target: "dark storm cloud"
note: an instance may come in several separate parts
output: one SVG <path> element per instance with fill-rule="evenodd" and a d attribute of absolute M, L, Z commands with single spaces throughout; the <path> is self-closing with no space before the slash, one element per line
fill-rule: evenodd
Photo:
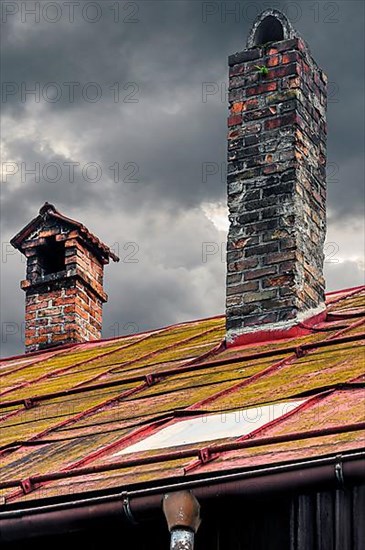
<path fill-rule="evenodd" d="M 134 155 L 143 169 L 147 193 L 150 189 L 149 182 L 154 186 L 150 196 L 198 204 L 206 197 L 216 198 L 217 193 L 224 199 L 224 186 L 211 178 L 213 188 L 200 186 L 202 162 L 225 161 L 224 129 L 226 114 L 226 55 L 243 48 L 248 30 L 256 12 L 265 7 L 265 2 L 242 2 L 234 14 L 238 2 L 136 2 L 138 10 L 136 23 L 113 22 L 113 13 L 108 2 L 104 2 L 101 20 L 94 24 L 82 20 L 81 8 L 75 9 L 75 21 L 70 23 L 64 6 L 61 20 L 53 25 L 43 19 L 37 24 L 19 22 L 19 16 L 9 16 L 3 46 L 5 51 L 3 80 L 14 84 L 20 89 L 2 105 L 4 114 L 11 106 L 15 117 L 25 116 L 24 109 L 29 113 L 33 97 L 28 96 L 26 102 L 19 101 L 22 86 L 30 89 L 38 83 L 43 110 L 41 123 L 47 123 L 47 112 L 67 111 L 62 116 L 70 116 L 86 138 L 95 134 L 97 139 L 89 148 L 90 157 L 104 155 L 107 163 L 123 155 L 131 161 Z M 341 215 L 351 215 L 361 202 L 362 174 L 352 180 L 354 201 L 348 204 L 345 182 L 348 178 L 343 169 L 349 158 L 358 166 L 363 148 L 363 127 L 361 118 L 363 91 L 363 51 L 360 46 L 363 35 L 363 4 L 359 2 L 334 2 L 329 7 L 320 3 L 294 2 L 276 3 L 293 16 L 294 24 L 310 45 L 314 56 L 329 75 L 331 94 L 329 108 L 329 161 L 339 164 L 342 184 L 329 187 L 329 205 Z M 202 88 L 205 83 L 214 83 L 218 92 L 202 104 Z M 91 104 L 86 97 L 98 92 L 90 86 L 93 81 L 100 87 L 100 100 Z M 115 82 L 120 82 L 119 103 L 115 103 Z M 57 93 L 51 83 L 57 84 L 61 99 L 55 102 L 51 100 Z M 123 103 L 129 93 L 138 103 Z M 71 91 L 69 83 L 78 83 Z M 181 108 L 174 113 L 174 104 Z M 197 193 L 190 193 L 193 184 Z"/>
<path fill-rule="evenodd" d="M 122 262 L 108 267 L 106 279 L 111 302 L 105 307 L 105 336 L 111 336 L 110 327 L 117 323 L 122 334 L 129 323 L 135 323 L 141 330 L 186 319 L 223 312 L 224 299 L 224 261 L 217 252 L 208 262 L 202 263 L 203 242 L 215 242 L 219 249 L 225 237 L 206 217 L 201 205 L 225 201 L 225 174 L 227 97 L 227 56 L 244 48 L 248 31 L 256 14 L 268 6 L 266 2 L 244 2 L 156 1 L 120 2 L 119 22 L 114 22 L 113 2 L 101 1 L 102 17 L 94 24 L 79 15 L 88 2 L 79 2 L 72 24 L 63 2 L 59 1 L 63 17 L 53 24 L 41 17 L 40 23 L 22 23 L 19 12 L 2 25 L 2 79 L 9 87 L 7 100 L 2 102 L 2 137 L 5 143 L 3 159 L 17 163 L 17 174 L 8 177 L 2 192 L 2 240 L 5 245 L 14 233 L 36 214 L 41 204 L 48 199 L 68 215 L 78 218 L 108 243 L 122 247 L 133 242 L 138 248 L 137 263 Z M 364 7 L 362 2 L 302 2 L 271 2 L 272 6 L 285 9 L 298 30 L 310 45 L 313 56 L 327 73 L 332 84 L 328 115 L 330 176 L 328 184 L 329 238 L 338 241 L 345 261 L 326 266 L 329 288 L 356 285 L 361 277 L 357 263 L 345 258 L 357 254 L 350 233 L 340 242 L 342 224 L 359 227 L 363 198 L 363 37 Z M 23 318 L 23 297 L 17 283 L 23 277 L 24 265 L 6 249 L 8 257 L 2 264 L 3 320 L 20 324 Z M 96 163 L 101 169 L 101 179 L 91 183 L 81 170 L 91 163 Z M 15 334 L 2 343 L 4 355 L 22 349 Z M 41 173 L 39 183 L 30 175 L 22 182 L 21 163 L 29 170 L 39 163 Z M 58 182 L 51 182 L 52 168 L 45 178 L 41 171 L 51 162 L 62 169 Z M 30 95 L 22 99 L 22 91 L 39 88 L 39 101 Z M 78 163 L 72 183 L 65 163 Z M 71 101 L 70 85 L 73 81 L 74 96 Z M 61 98 L 52 101 L 60 89 Z M 203 172 L 209 166 L 214 175 Z M 113 169 L 118 165 L 117 182 Z M 207 85 L 211 95 L 204 96 Z"/>
<path fill-rule="evenodd" d="M 71 204 L 75 206 L 83 204 L 85 208 L 89 204 L 94 204 L 98 201 L 102 204 L 103 196 L 100 192 L 100 182 L 94 183 L 82 177 L 82 170 L 87 164 L 91 165 L 83 171 L 92 181 L 96 176 L 96 171 L 90 163 L 84 163 L 80 169 L 74 168 L 74 176 L 69 165 L 76 161 L 63 155 L 57 154 L 47 146 L 39 150 L 39 143 L 23 138 L 12 141 L 8 146 L 9 153 L 14 154 L 14 158 L 21 158 L 22 162 L 14 163 L 17 171 L 13 176 L 7 175 L 7 183 L 3 185 L 2 194 L 2 212 L 1 223 L 3 234 L 8 231 L 15 234 L 19 229 L 19 220 L 28 220 L 34 217 L 38 212 L 39 207 L 44 203 L 47 197 L 49 202 L 53 202 L 59 206 L 60 210 L 67 208 Z M 9 167 L 13 170 L 13 163 Z"/>

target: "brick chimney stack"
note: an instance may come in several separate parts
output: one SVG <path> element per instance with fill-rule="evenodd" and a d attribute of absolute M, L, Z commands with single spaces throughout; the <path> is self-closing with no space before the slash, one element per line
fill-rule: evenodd
<path fill-rule="evenodd" d="M 102 306 L 107 300 L 107 296 L 103 289 L 103 271 L 110 258 L 115 261 L 119 260 L 110 249 L 91 233 L 82 224 L 59 213 L 53 205 L 45 203 L 36 217 L 11 240 L 11 244 L 25 255 L 27 260 L 26 279 L 21 282 L 21 288 L 26 292 L 25 323 L 26 353 L 65 344 L 100 339 L 102 326 Z"/>
<path fill-rule="evenodd" d="M 323 268 L 326 225 L 326 76 L 313 59 L 305 42 L 301 39 L 283 14 L 271 9 L 262 13 L 254 23 L 248 39 L 247 49 L 229 57 L 228 175 L 227 179 L 229 216 L 230 224 L 227 249 L 227 287 L 226 307 L 228 343 L 250 341 L 253 331 L 258 338 L 261 330 L 267 337 L 289 335 L 295 326 L 323 312 L 325 308 Z"/>

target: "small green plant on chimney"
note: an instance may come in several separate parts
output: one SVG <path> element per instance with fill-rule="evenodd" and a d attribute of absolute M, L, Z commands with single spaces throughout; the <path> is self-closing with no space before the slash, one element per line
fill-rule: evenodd
<path fill-rule="evenodd" d="M 255 67 L 262 76 L 264 76 L 268 75 L 269 71 L 267 67 L 263 66 L 255 65 Z"/>

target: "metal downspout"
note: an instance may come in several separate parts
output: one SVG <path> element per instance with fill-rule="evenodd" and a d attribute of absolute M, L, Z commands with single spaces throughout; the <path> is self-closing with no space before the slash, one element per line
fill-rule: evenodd
<path fill-rule="evenodd" d="M 176 529 L 171 532 L 171 539 L 170 550 L 194 550 L 194 533 L 186 529 Z"/>
<path fill-rule="evenodd" d="M 200 506 L 197 500 L 190 491 L 180 491 L 164 495 L 163 502 L 163 509 L 171 536 L 170 550 L 194 550 L 194 538 L 200 524 Z"/>

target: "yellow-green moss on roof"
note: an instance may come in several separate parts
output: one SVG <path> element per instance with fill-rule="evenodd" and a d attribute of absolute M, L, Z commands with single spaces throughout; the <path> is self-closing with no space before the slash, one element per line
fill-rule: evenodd
<path fill-rule="evenodd" d="M 147 333 L 104 341 L 82 344 L 0 361 L 0 495 L 8 502 L 21 499 L 34 500 L 56 496 L 125 487 L 147 482 L 152 484 L 173 477 L 263 465 L 365 447 L 365 430 L 347 430 L 346 426 L 364 423 L 365 382 L 364 349 L 365 293 L 363 288 L 328 295 L 328 319 L 313 328 L 311 333 L 298 338 L 226 348 L 224 344 L 225 320 L 223 316 L 186 323 Z M 126 461 L 129 455 L 118 456 L 118 451 L 162 428 L 189 418 L 240 410 L 298 399 L 303 399 L 303 406 L 286 416 L 264 425 L 251 439 L 290 435 L 292 441 L 262 445 L 219 454 L 208 464 L 199 463 L 198 450 L 205 446 L 214 448 L 217 441 L 205 441 L 188 447 L 193 456 L 177 459 L 171 455 L 177 448 L 164 449 L 165 460 L 158 461 L 159 451 L 148 452 L 155 462 L 98 473 L 44 483 L 25 496 L 20 487 L 1 488 L 1 481 L 26 479 L 36 475 L 96 464 L 106 466 L 115 460 Z M 303 439 L 294 434 L 341 427 L 334 435 L 321 434 Z M 133 453 L 133 459 L 139 460 L 143 453 Z"/>

